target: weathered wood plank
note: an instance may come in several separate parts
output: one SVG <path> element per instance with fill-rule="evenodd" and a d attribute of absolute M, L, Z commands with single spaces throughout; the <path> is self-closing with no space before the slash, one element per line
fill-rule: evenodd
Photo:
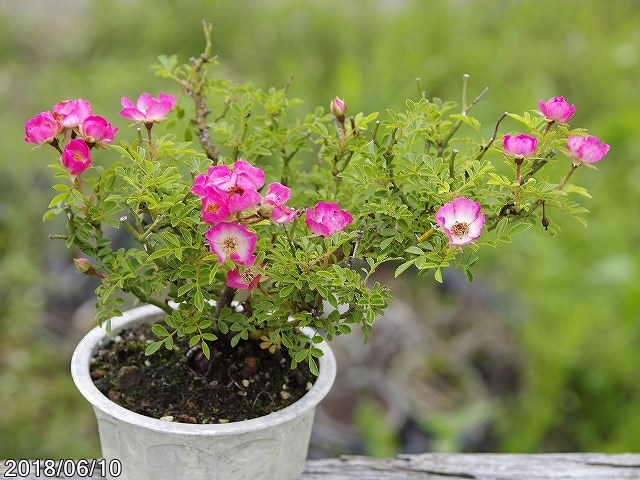
<path fill-rule="evenodd" d="M 393 459 L 375 459 L 367 457 L 347 456 L 335 459 L 315 460 L 308 461 L 305 471 L 299 480 L 550 480 L 608 480 L 631 479 L 640 480 L 640 454 L 611 454 L 511 454 L 435 454 L 401 455 Z M 5 461 L 0 461 L 0 474 L 5 477 L 6 468 Z M 34 480 L 38 478 L 33 474 L 23 478 Z M 82 477 L 55 477 L 78 480 Z M 98 475 L 93 475 L 92 480 L 103 479 Z"/>
<path fill-rule="evenodd" d="M 343 457 L 336 459 L 309 461 L 301 480 L 401 480 L 461 480 L 465 479 L 480 480 L 539 480 L 554 479 L 599 480 L 640 479 L 640 454 L 607 455 L 603 454 L 551 454 L 529 455 L 481 454 L 422 454 L 420 455 L 400 455 L 397 459 L 382 460 L 365 457 Z"/>

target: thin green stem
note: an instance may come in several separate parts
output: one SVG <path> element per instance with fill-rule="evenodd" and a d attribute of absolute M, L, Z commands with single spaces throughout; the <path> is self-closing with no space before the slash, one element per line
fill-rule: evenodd
<path fill-rule="evenodd" d="M 458 149 L 452 149 L 451 153 L 450 154 L 448 162 L 449 164 L 449 174 L 450 178 L 455 179 L 455 159 L 458 153 Z"/>
<path fill-rule="evenodd" d="M 420 243 L 424 242 L 426 240 L 437 231 L 435 228 L 432 228 L 426 232 L 417 239 L 417 242 Z"/>
<path fill-rule="evenodd" d="M 563 190 L 566 185 L 567 181 L 568 181 L 575 171 L 580 165 L 581 164 L 576 164 L 572 163 L 572 165 L 569 171 L 561 181 L 556 188 L 558 190 Z"/>

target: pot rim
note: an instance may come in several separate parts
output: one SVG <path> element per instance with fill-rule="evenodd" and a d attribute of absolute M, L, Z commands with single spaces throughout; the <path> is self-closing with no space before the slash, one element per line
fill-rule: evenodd
<path fill-rule="evenodd" d="M 90 359 L 101 343 L 107 341 L 109 337 L 103 327 L 96 326 L 81 340 L 74 351 L 71 362 L 71 372 L 73 380 L 81 394 L 97 409 L 126 423 L 151 430 L 169 433 L 197 436 L 220 436 L 241 434 L 266 428 L 287 422 L 314 408 L 327 394 L 333 384 L 336 374 L 336 362 L 333 352 L 326 341 L 313 345 L 323 351 L 324 355 L 319 358 L 319 374 L 312 388 L 301 398 L 291 405 L 268 415 L 238 422 L 232 422 L 225 424 L 190 424 L 165 421 L 145 416 L 131 411 L 113 402 L 97 389 L 90 376 Z M 155 316 L 161 316 L 164 312 L 158 307 L 151 305 L 146 305 L 124 312 L 122 317 L 113 318 L 111 328 L 112 336 L 131 324 Z M 308 335 L 313 334 L 313 329 L 307 327 L 301 330 Z"/>

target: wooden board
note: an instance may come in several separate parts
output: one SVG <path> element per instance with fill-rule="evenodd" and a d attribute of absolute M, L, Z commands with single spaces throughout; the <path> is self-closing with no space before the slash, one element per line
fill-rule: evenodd
<path fill-rule="evenodd" d="M 612 455 L 587 453 L 587 454 L 437 454 L 402 455 L 392 459 L 379 459 L 355 456 L 346 456 L 335 459 L 309 460 L 300 480 L 539 480 L 555 479 L 596 480 L 640 479 L 640 454 L 622 454 Z M 5 461 L 0 461 L 0 473 L 3 479 L 6 471 Z M 37 476 L 33 475 L 25 477 L 16 477 L 36 480 Z M 55 477 L 77 480 L 84 477 Z M 97 480 L 104 477 L 93 475 L 92 479 Z"/>

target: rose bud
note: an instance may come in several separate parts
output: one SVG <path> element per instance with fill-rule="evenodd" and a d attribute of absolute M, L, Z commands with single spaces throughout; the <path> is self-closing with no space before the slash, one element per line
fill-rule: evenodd
<path fill-rule="evenodd" d="M 47 143 L 53 143 L 57 136 L 62 132 L 63 128 L 62 124 L 56 119 L 52 113 L 47 111 L 36 115 L 25 123 L 25 142 L 37 144 L 41 145 Z"/>
<path fill-rule="evenodd" d="M 537 150 L 537 138 L 524 134 L 520 134 L 515 136 L 505 135 L 503 141 L 503 147 L 506 154 L 518 157 L 524 157 L 532 155 Z"/>
<path fill-rule="evenodd" d="M 594 136 L 583 137 L 577 136 L 568 136 L 566 145 L 572 156 L 577 160 L 587 163 L 594 163 L 600 161 L 608 152 L 611 147 Z"/>
<path fill-rule="evenodd" d="M 80 139 L 74 139 L 67 143 L 61 156 L 61 164 L 74 176 L 81 173 L 91 166 L 91 161 L 90 150 L 84 140 Z"/>
<path fill-rule="evenodd" d="M 105 147 L 113 141 L 117 129 L 104 118 L 100 116 L 88 116 L 83 122 L 80 127 L 80 133 L 84 136 L 87 143 L 94 144 Z"/>
<path fill-rule="evenodd" d="M 570 104 L 562 97 L 553 97 L 546 102 L 539 100 L 538 105 L 541 113 L 545 116 L 548 121 L 555 121 L 559 123 L 565 123 L 572 117 L 575 112 L 575 106 Z"/>
<path fill-rule="evenodd" d="M 82 274 L 86 274 L 92 270 L 93 270 L 93 268 L 89 260 L 85 258 L 74 258 L 73 260 L 77 272 Z"/>
<path fill-rule="evenodd" d="M 342 100 L 338 97 L 336 97 L 331 101 L 330 108 L 331 112 L 333 113 L 336 118 L 340 123 L 344 123 L 345 119 L 345 114 L 347 110 L 347 106 L 344 100 Z"/>

